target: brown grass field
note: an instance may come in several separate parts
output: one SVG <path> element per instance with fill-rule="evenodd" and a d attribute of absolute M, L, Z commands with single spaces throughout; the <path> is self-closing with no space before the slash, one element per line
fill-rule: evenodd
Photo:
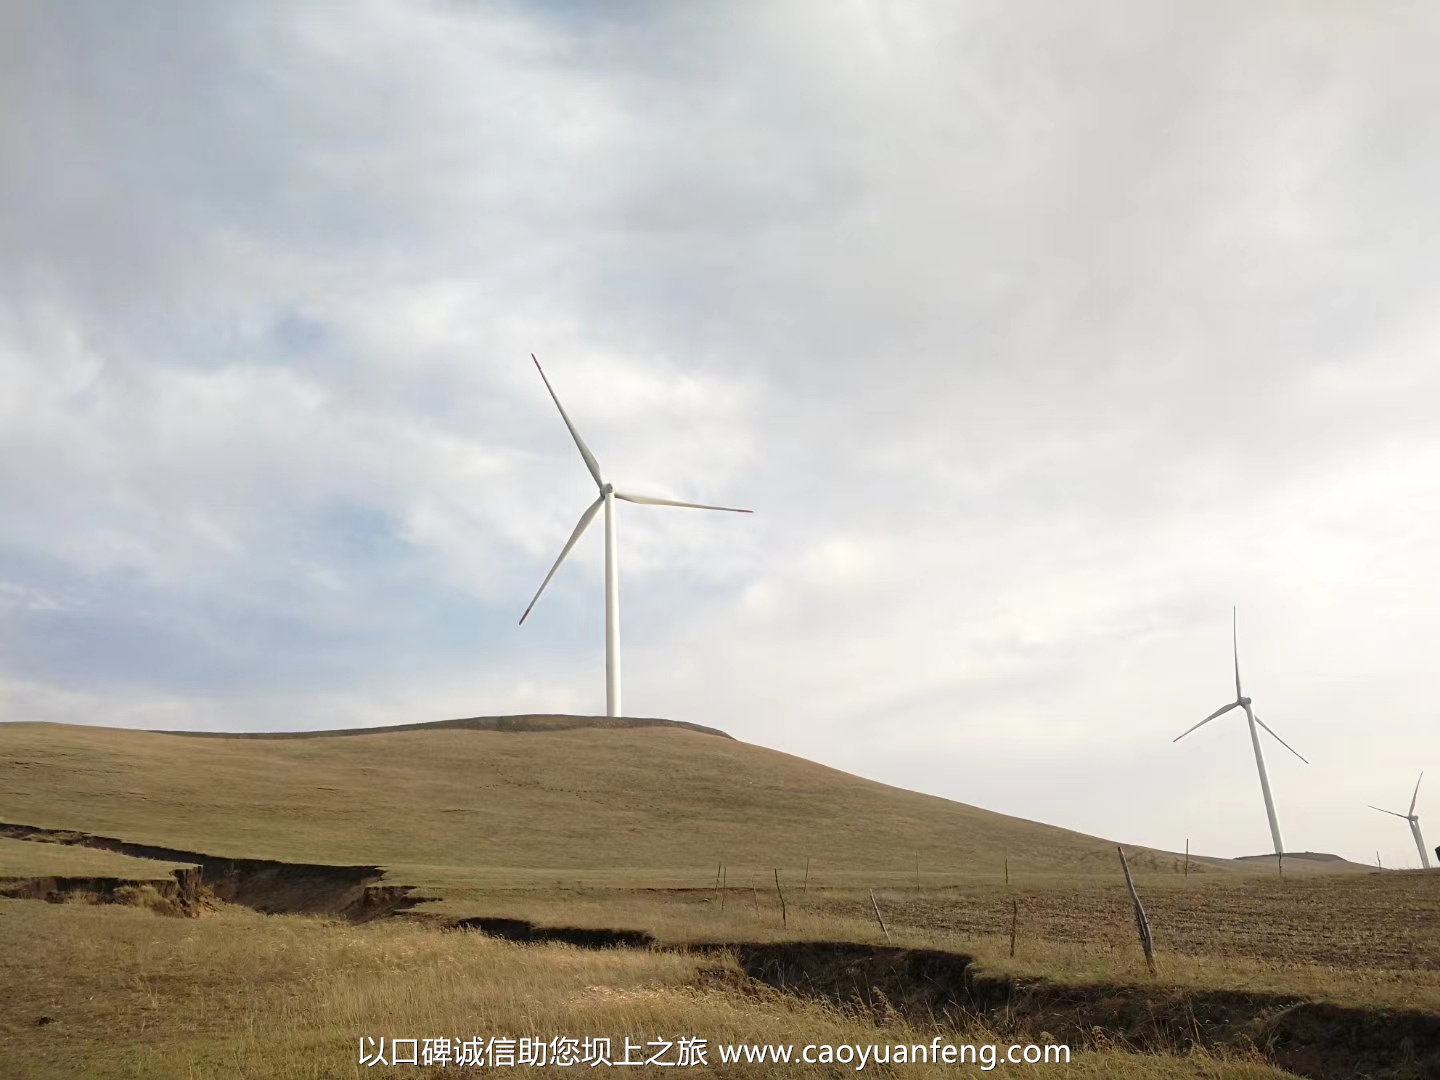
<path fill-rule="evenodd" d="M 1440 1077 L 1440 875 L 1288 860 L 1283 878 L 1265 864 L 1197 859 L 1126 847 L 1155 930 L 1159 975 L 1146 972 L 1114 843 L 878 784 L 701 730 L 534 718 L 494 731 L 495 723 L 308 738 L 208 738 L 85 727 L 0 723 L 0 824 L 23 827 L 0 837 L 0 889 L 64 902 L 0 898 L 0 1077 L 290 1077 L 469 1075 L 464 1069 L 359 1066 L 356 1046 L 364 1036 L 686 1035 L 736 1042 L 1062 1042 L 1073 1048 L 1070 1064 L 999 1066 L 995 1074 L 1090 1077 Z M 714 1055 L 696 1075 L 853 1075 L 855 1066 L 719 1065 Z M 198 861 L 214 891 L 177 908 L 171 870 Z M 870 1065 L 878 1075 L 984 1074 L 979 1065 Z M 98 903 L 83 879 L 126 879 L 120 902 Z M 483 918 L 485 934 L 450 928 Z M 873 889 L 891 941 L 875 922 Z"/>
<path fill-rule="evenodd" d="M 510 871 L 693 875 L 721 861 L 765 868 L 802 866 L 807 858 L 829 870 L 908 874 L 918 851 L 925 866 L 1000 875 L 1007 853 L 1014 870 L 1111 871 L 1115 852 L 1107 841 L 871 782 L 792 756 L 678 727 L 501 732 L 442 728 L 307 739 L 217 739 L 89 727 L 13 724 L 0 727 L 0 800 L 7 821 L 104 834 L 171 847 L 313 863 L 382 863 L 402 878 L 480 868 L 508 881 Z"/>

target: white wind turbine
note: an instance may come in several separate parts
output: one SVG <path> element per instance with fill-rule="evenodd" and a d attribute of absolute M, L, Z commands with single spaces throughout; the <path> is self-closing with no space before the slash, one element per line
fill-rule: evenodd
<path fill-rule="evenodd" d="M 1419 852 L 1422 868 L 1430 869 L 1429 855 L 1421 831 L 1419 823 L 1419 817 L 1415 810 L 1420 782 L 1423 778 L 1423 770 L 1416 785 L 1409 811 L 1404 814 L 1373 806 L 1371 808 L 1403 819 L 1407 821 Z"/>
<path fill-rule="evenodd" d="M 1236 631 L 1236 613 L 1232 607 L 1232 644 L 1234 656 L 1236 700 L 1214 712 L 1172 741 L 1176 742 L 1213 720 L 1238 707 L 1245 711 L 1275 852 L 1278 856 L 1284 854 L 1284 847 L 1273 798 L 1264 756 L 1258 734 L 1257 726 L 1263 728 L 1295 756 L 1308 765 L 1307 760 L 1290 746 L 1256 716 L 1252 708 L 1252 699 L 1243 695 L 1238 664 L 1238 637 Z"/>
<path fill-rule="evenodd" d="M 602 505 L 605 511 L 605 600 L 606 690 L 607 716 L 621 716 L 621 676 L 618 598 L 618 559 L 614 500 L 619 500 L 638 504 L 680 507 L 746 513 L 750 510 L 687 502 L 617 491 L 603 477 L 597 460 L 574 426 L 549 383 L 537 359 L 531 354 L 536 366 L 598 489 L 598 497 L 582 514 L 577 525 L 519 621 L 522 625 L 566 557 L 589 525 Z"/>

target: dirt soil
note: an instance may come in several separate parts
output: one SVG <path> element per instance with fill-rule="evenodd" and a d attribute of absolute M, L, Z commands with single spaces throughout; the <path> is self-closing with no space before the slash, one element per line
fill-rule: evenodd
<path fill-rule="evenodd" d="M 1350 969 L 1440 970 L 1440 872 L 1394 872 L 1313 876 L 1300 879 L 1259 878 L 1158 888 L 1142 880 L 1140 887 L 1158 950 L 1171 954 L 1251 958 L 1265 961 L 1306 962 Z M 1135 939 L 1130 897 L 1123 882 L 1103 886 L 1016 888 L 1019 940 L 1094 942 L 1129 947 Z M 963 937 L 1009 936 L 1011 892 L 996 884 L 910 892 L 888 889 L 881 900 L 887 921 Z M 820 914 L 863 919 L 871 918 L 867 900 L 851 896 L 822 894 L 809 903 Z"/>

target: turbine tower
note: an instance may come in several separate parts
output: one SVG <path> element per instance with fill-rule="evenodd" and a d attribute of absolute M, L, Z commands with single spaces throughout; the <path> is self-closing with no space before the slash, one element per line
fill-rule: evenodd
<path fill-rule="evenodd" d="M 1232 608 L 1232 645 L 1234 660 L 1236 700 L 1220 708 L 1171 741 L 1176 742 L 1213 720 L 1236 708 L 1243 708 L 1246 715 L 1275 853 L 1281 856 L 1285 851 L 1270 784 L 1264 755 L 1258 733 L 1258 728 L 1263 728 L 1283 746 L 1303 762 L 1308 763 L 1306 759 L 1291 747 L 1255 714 L 1252 708 L 1252 699 L 1243 694 L 1238 663 L 1238 640 L 1235 609 Z"/>
<path fill-rule="evenodd" d="M 1429 854 L 1424 842 L 1419 823 L 1419 817 L 1415 810 L 1418 797 L 1418 789 L 1423 776 L 1423 771 L 1419 777 L 1412 797 L 1412 801 L 1408 812 L 1404 814 L 1374 806 L 1370 808 L 1405 819 L 1408 824 L 1420 855 L 1421 864 L 1424 869 L 1430 869 Z"/>
<path fill-rule="evenodd" d="M 619 617 L 618 602 L 618 561 L 615 500 L 645 505 L 667 506 L 746 513 L 750 510 L 695 503 L 617 491 L 603 477 L 597 460 L 576 429 L 554 391 L 534 354 L 532 358 L 590 474 L 597 485 L 598 497 L 582 514 L 576 527 L 520 619 L 523 623 L 562 563 L 603 505 L 605 513 L 605 605 L 606 693 L 607 715 L 613 717 L 622 715 Z"/>

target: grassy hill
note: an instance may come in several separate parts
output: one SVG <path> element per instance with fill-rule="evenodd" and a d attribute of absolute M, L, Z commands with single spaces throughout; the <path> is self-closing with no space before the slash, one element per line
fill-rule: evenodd
<path fill-rule="evenodd" d="M 357 1030 L 427 1035 L 479 1022 L 491 1030 L 555 1032 L 683 1031 L 721 1038 L 928 1042 L 934 1029 L 976 1042 L 1058 1038 L 1077 1047 L 1073 1076 L 1277 1076 L 1258 1052 L 1316 1078 L 1417 1076 L 1440 1058 L 1415 1056 L 1437 1031 L 1437 900 L 1425 873 L 1272 873 L 1267 861 L 1203 861 L 1183 877 L 1177 855 L 1128 849 L 1154 926 L 1159 975 L 1149 974 L 1140 956 L 1130 898 L 1110 842 L 861 779 L 814 763 L 678 724 L 513 716 L 360 732 L 227 737 L 39 724 L 0 724 L 0 821 L 165 848 L 162 859 L 199 851 L 216 898 L 197 919 L 161 918 L 177 905 L 147 884 L 122 903 L 89 904 L 82 890 L 55 904 L 0 897 L 0 1059 L 38 1063 L 25 1076 L 329 1076 L 354 1054 Z M 12 828 L 0 836 L 0 876 L 103 874 L 162 883 L 170 864 L 63 845 L 72 837 Z M 342 921 L 259 915 L 263 910 L 343 912 L 362 887 L 362 916 L 430 896 L 415 920 Z M 533 941 L 618 941 L 620 932 L 672 948 L 594 951 Z M 354 866 L 255 867 L 249 881 L 227 882 L 239 858 Z M 525 948 L 440 928 L 454 921 L 531 941 Z M 719 860 L 728 864 L 728 890 L 710 891 Z M 965 1011 L 950 1013 L 963 969 Z M 370 887 L 376 864 L 388 867 L 388 882 Z M 741 1066 L 725 1076 L 776 1075 Z"/>
<path fill-rule="evenodd" d="M 206 737 L 90 726 L 14 723 L 0 725 L 0 821 L 80 831 L 216 855 L 323 863 L 377 863 L 406 880 L 455 881 L 523 870 L 556 875 L 592 871 L 671 877 L 713 875 L 715 866 L 794 869 L 811 859 L 817 872 L 911 873 L 918 855 L 926 873 L 999 874 L 1007 857 L 1015 872 L 1114 872 L 1114 846 L 1096 838 L 881 784 L 714 733 L 660 720 L 617 724 L 601 718 L 531 717 L 481 719 L 309 738 Z M 1172 865 L 1173 856 L 1139 855 L 1140 865 Z"/>
<path fill-rule="evenodd" d="M 159 731 L 160 734 L 175 734 L 198 738 L 243 739 L 312 739 L 407 731 L 453 729 L 510 732 L 532 732 L 570 730 L 581 728 L 624 730 L 651 727 L 678 728 L 729 739 L 730 735 L 717 729 L 691 723 L 658 718 L 616 717 L 558 714 L 521 714 L 505 716 L 476 717 L 365 728 L 325 729 L 305 731 L 267 731 L 231 733 L 204 731 Z"/>

